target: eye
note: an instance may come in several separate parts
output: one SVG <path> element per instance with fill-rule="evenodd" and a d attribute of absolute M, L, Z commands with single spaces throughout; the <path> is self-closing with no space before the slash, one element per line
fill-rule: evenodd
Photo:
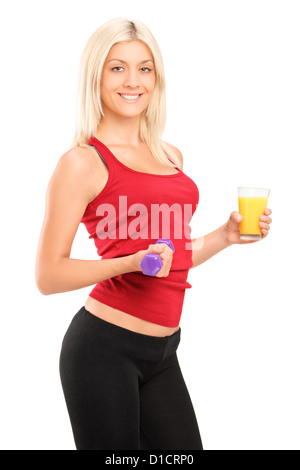
<path fill-rule="evenodd" d="M 154 69 L 150 69 L 149 67 L 144 67 L 140 69 L 145 73 L 149 73 Z M 111 69 L 113 71 L 119 72 L 121 71 L 116 69 L 122 69 L 124 68 L 120 66 L 116 66 Z"/>
<path fill-rule="evenodd" d="M 115 67 L 110 70 L 115 71 L 115 69 L 119 69 L 124 67 L 118 66 Z M 119 72 L 118 70 L 117 72 Z"/>

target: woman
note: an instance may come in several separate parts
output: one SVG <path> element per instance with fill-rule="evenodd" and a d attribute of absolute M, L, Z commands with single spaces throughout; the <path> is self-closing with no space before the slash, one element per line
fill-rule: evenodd
<path fill-rule="evenodd" d="M 75 315 L 63 340 L 60 361 L 60 374 L 77 450 L 144 449 L 190 450 L 203 448 L 194 409 L 179 366 L 176 353 L 180 341 L 181 329 L 179 325 L 185 291 L 192 286 L 186 281 L 189 269 L 199 265 L 223 249 L 235 243 L 248 243 L 240 240 L 239 231 L 240 214 L 234 212 L 223 226 L 204 237 L 191 240 L 189 223 L 199 201 L 198 187 L 182 170 L 182 155 L 176 147 L 161 140 L 165 119 L 165 82 L 163 64 L 158 45 L 148 28 L 140 22 L 120 18 L 110 21 L 96 30 L 87 43 L 81 59 L 77 127 L 72 148 L 61 156 L 47 188 L 46 211 L 39 244 L 36 266 L 36 280 L 39 290 L 46 295 L 73 290 L 96 284 L 84 304 Z M 94 241 L 102 260 L 78 260 L 70 257 L 73 240 L 81 221 Z M 144 274 L 140 265 L 142 258 L 149 253 L 159 254 L 163 265 L 155 276 Z M 269 208 L 261 218 L 262 238 L 267 236 L 271 221 Z M 164 242 L 155 244 L 158 238 L 171 239 L 173 247 Z"/>

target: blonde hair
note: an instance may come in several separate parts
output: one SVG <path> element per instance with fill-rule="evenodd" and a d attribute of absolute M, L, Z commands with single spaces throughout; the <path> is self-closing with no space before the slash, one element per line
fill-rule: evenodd
<path fill-rule="evenodd" d="M 92 34 L 85 47 L 81 57 L 79 68 L 77 107 L 76 129 L 71 146 L 85 146 L 91 136 L 95 134 L 103 113 L 101 102 L 100 82 L 103 66 L 111 47 L 116 43 L 135 40 L 141 40 L 148 46 L 152 53 L 154 59 L 156 75 L 156 81 L 150 103 L 140 116 L 139 138 L 147 144 L 154 157 L 162 163 L 170 165 L 166 152 L 175 165 L 180 167 L 180 160 L 169 145 L 161 140 L 166 121 L 166 105 L 164 65 L 159 47 L 154 37 L 148 28 L 141 22 L 136 20 L 132 21 L 124 18 L 115 18 L 103 24 Z"/>

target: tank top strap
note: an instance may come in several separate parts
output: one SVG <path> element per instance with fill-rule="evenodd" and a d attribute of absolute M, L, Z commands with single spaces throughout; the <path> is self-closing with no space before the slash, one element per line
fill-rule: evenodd
<path fill-rule="evenodd" d="M 105 152 L 105 148 L 102 148 L 99 141 L 92 136 L 86 144 L 94 148 L 108 169 L 114 162 L 113 161 L 110 157 L 109 153 L 107 152 Z M 105 157 L 103 155 L 104 153 Z"/>
<path fill-rule="evenodd" d="M 87 144 L 91 146 L 95 149 L 102 160 L 107 167 L 109 169 L 117 164 L 118 166 L 118 171 L 120 171 L 120 167 L 124 167 L 124 165 L 118 161 L 117 160 L 111 153 L 111 151 L 107 148 L 105 144 L 104 144 L 95 137 L 92 135 Z M 165 154 L 166 156 L 176 169 L 179 170 L 179 169 L 166 153 Z M 130 171 L 132 170 L 127 167 L 127 171 L 129 169 Z M 143 172 L 140 173 L 143 174 Z"/>
<path fill-rule="evenodd" d="M 175 167 L 175 163 L 169 158 L 167 154 L 166 155 L 168 159 L 174 166 L 177 170 L 179 169 L 176 165 Z"/>

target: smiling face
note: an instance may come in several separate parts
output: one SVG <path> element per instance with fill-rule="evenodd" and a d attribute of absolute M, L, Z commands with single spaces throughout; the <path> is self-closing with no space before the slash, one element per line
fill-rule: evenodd
<path fill-rule="evenodd" d="M 143 42 L 139 40 L 118 43 L 112 46 L 103 66 L 101 81 L 101 99 L 103 111 L 106 116 L 111 113 L 125 117 L 132 117 L 139 116 L 148 105 L 150 101 L 155 85 L 156 78 L 155 73 L 154 59 L 148 46 Z"/>

